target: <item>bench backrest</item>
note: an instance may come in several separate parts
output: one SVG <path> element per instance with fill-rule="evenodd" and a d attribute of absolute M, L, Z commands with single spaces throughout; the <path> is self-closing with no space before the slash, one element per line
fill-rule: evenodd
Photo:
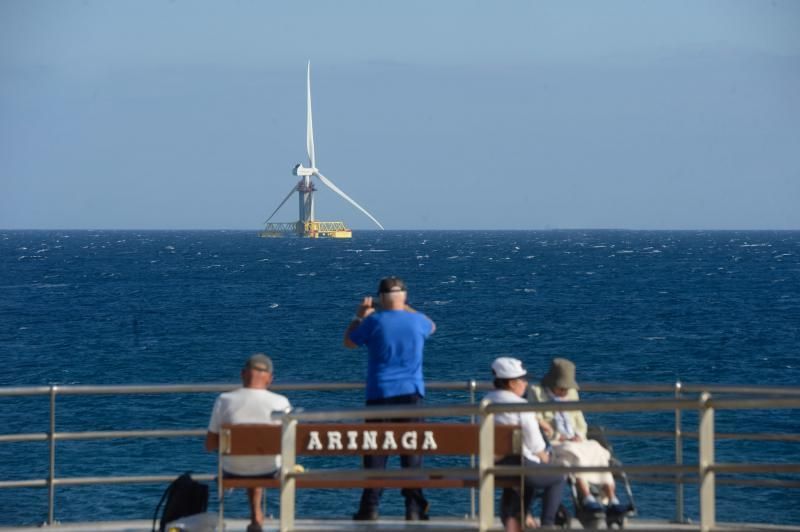
<path fill-rule="evenodd" d="M 387 454 L 460 455 L 479 454 L 479 428 L 478 424 L 456 423 L 374 423 L 310 423 L 297 425 L 296 450 L 297 455 L 313 456 Z M 281 425 L 227 425 L 222 428 L 220 439 L 222 453 L 226 455 L 281 454 Z M 519 427 L 506 425 L 495 425 L 495 455 L 519 454 L 520 446 Z"/>

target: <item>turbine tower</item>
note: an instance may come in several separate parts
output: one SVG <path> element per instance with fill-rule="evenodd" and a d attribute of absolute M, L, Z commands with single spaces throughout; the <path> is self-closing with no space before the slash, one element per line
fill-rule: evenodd
<path fill-rule="evenodd" d="M 340 238 L 347 238 L 351 237 L 351 231 L 341 222 L 322 222 L 315 219 L 315 211 L 314 194 L 316 188 L 312 178 L 316 177 L 326 186 L 358 209 L 377 225 L 380 229 L 384 229 L 380 222 L 321 173 L 316 166 L 313 129 L 310 80 L 310 61 L 307 68 L 307 123 L 306 146 L 308 158 L 308 168 L 301 163 L 294 166 L 293 174 L 300 178 L 287 195 L 265 222 L 266 226 L 260 236 L 280 236 L 288 232 L 293 232 L 301 236 L 312 237 L 326 236 Z M 271 219 L 296 191 L 298 193 L 299 203 L 299 218 L 295 224 L 282 224 L 270 223 Z"/>

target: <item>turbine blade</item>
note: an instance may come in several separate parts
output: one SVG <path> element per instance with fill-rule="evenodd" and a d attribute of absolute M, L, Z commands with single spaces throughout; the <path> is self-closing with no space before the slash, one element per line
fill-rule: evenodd
<path fill-rule="evenodd" d="M 307 70 L 307 151 L 311 168 L 315 168 L 315 153 L 312 114 L 311 97 L 310 78 L 310 62 L 309 60 Z"/>
<path fill-rule="evenodd" d="M 321 181 L 332 190 L 339 195 L 349 202 L 363 213 L 373 221 L 381 229 L 385 228 L 367 211 L 351 198 L 337 187 L 336 185 L 320 173 L 316 171 L 314 175 L 320 178 Z"/>
<path fill-rule="evenodd" d="M 267 224 L 278 211 L 286 202 L 292 195 L 297 189 L 299 182 L 303 180 L 302 179 L 295 184 L 289 193 L 273 212 L 264 223 Z"/>

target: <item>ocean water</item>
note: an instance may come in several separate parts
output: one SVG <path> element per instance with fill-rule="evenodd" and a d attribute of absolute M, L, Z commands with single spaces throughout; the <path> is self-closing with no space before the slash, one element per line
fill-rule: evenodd
<path fill-rule="evenodd" d="M 408 282 L 410 303 L 436 320 L 438 330 L 426 347 L 425 372 L 428 381 L 488 380 L 491 359 L 507 353 L 522 359 L 535 376 L 543 374 L 553 356 L 566 356 L 577 363 L 579 382 L 799 385 L 800 375 L 800 232 L 616 231 L 360 231 L 349 241 L 258 238 L 254 232 L 218 231 L 0 231 L 0 386 L 64 384 L 234 383 L 246 355 L 265 350 L 275 361 L 277 383 L 361 381 L 365 370 L 365 352 L 341 347 L 342 334 L 362 296 L 374 294 L 380 277 L 397 274 Z M 216 457 L 203 452 L 200 439 L 58 442 L 56 460 L 57 476 L 213 472 Z M 63 397 L 58 399 L 57 431 L 205 427 L 215 394 Z M 164 488 L 156 485 L 57 488 L 55 517 L 61 520 L 149 518 Z M 764 488 L 717 487 L 720 520 L 800 523 L 796 498 Z M 0 481 L 46 477 L 48 462 L 46 443 L 0 443 Z M 0 433 L 47 432 L 47 397 L 0 398 Z M 47 518 L 46 489 L 0 489 L 0 524 L 35 524 Z M 718 431 L 798 432 L 798 411 L 717 414 Z M 778 442 L 718 443 L 717 460 L 800 461 L 798 445 Z M 346 516 L 356 508 L 357 491 L 302 491 L 298 500 L 301 515 Z M 672 459 L 671 440 L 612 440 L 618 456 L 626 463 L 650 463 Z M 674 512 L 673 486 L 663 484 L 633 484 L 642 517 L 671 518 Z M 662 430 L 673 425 L 667 414 L 589 416 L 589 421 L 615 428 Z M 309 409 L 361 404 L 361 391 L 332 394 L 292 393 L 292 403 Z M 462 515 L 470 510 L 466 491 L 430 491 L 434 515 Z M 399 493 L 386 492 L 381 512 L 398 516 L 403 511 Z M 430 392 L 428 403 L 464 401 L 464 394 Z M 231 515 L 246 515 L 243 493 L 229 497 Z M 696 488 L 688 486 L 686 516 L 697 518 Z M 694 445 L 686 443 L 686 462 L 695 462 Z M 268 511 L 277 514 L 276 494 L 270 494 Z M 694 430 L 692 415 L 686 415 L 686 430 Z"/>

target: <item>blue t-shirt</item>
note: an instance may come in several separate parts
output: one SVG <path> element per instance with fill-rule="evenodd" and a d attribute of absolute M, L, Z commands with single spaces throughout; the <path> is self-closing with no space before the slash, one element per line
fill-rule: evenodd
<path fill-rule="evenodd" d="M 387 310 L 373 313 L 349 334 L 350 340 L 357 345 L 366 345 L 368 349 L 368 358 L 366 396 L 367 400 L 378 399 L 416 393 L 425 396 L 422 368 L 424 342 L 433 331 L 433 322 L 423 314 L 401 310 Z"/>

